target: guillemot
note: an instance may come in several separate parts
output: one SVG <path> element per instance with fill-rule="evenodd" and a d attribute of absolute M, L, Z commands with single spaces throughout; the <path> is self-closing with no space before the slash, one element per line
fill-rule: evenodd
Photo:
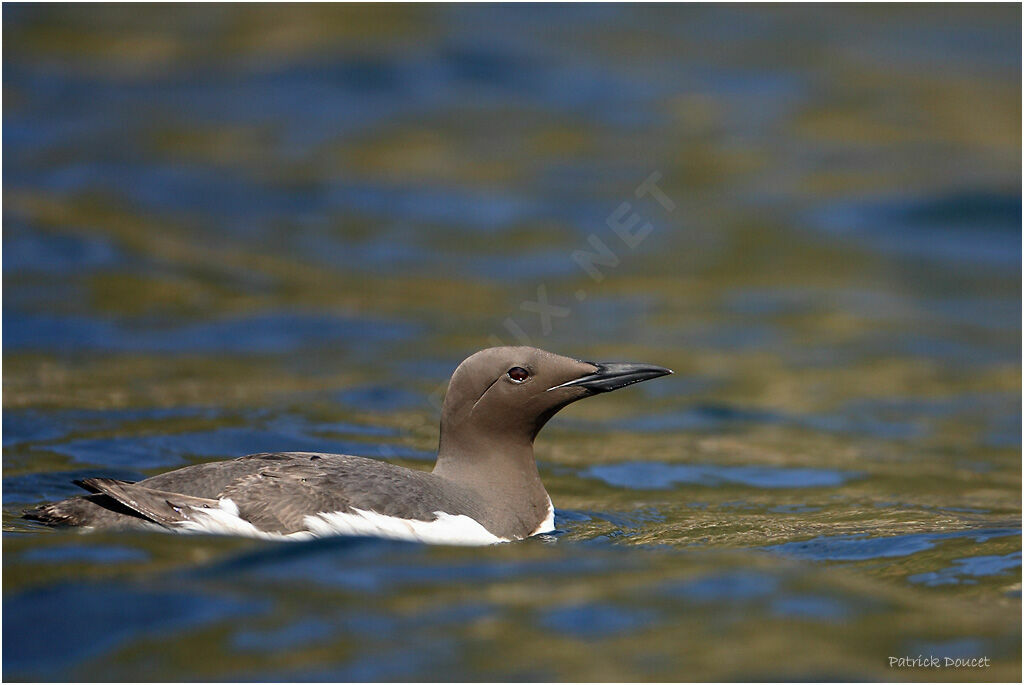
<path fill-rule="evenodd" d="M 269 538 L 299 539 L 335 535 L 361 535 L 443 544 L 483 545 L 517 540 L 554 530 L 554 508 L 538 474 L 532 446 L 539 431 L 557 411 L 576 400 L 672 373 L 669 369 L 646 364 L 585 362 L 530 347 L 494 347 L 477 352 L 461 363 L 452 375 L 442 408 L 438 455 L 432 472 L 414 470 L 358 456 L 296 452 L 254 454 L 231 460 L 193 465 L 134 482 L 92 477 L 74 482 L 94 494 L 74 497 L 26 511 L 24 517 L 51 525 L 92 528 L 152 528 L 173 532 L 214 533 Z"/>

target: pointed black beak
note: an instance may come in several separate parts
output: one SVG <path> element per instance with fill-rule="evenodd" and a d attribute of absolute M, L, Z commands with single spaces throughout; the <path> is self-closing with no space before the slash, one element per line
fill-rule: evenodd
<path fill-rule="evenodd" d="M 566 387 L 583 387 L 595 393 L 613 391 L 629 385 L 673 373 L 670 369 L 647 364 L 611 362 L 604 363 L 586 362 L 597 367 L 596 372 L 568 382 L 549 388 L 549 391 Z"/>

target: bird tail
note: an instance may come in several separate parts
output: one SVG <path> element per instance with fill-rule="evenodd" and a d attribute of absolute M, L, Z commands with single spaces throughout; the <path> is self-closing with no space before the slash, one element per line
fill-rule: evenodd
<path fill-rule="evenodd" d="M 75 497 L 61 501 L 50 503 L 34 508 L 25 510 L 22 514 L 23 519 L 36 521 L 52 527 L 75 526 L 83 525 L 88 518 L 90 511 L 94 506 L 86 498 Z"/>
<path fill-rule="evenodd" d="M 218 507 L 218 501 L 151 489 L 136 483 L 107 478 L 88 478 L 72 482 L 93 494 L 70 498 L 23 511 L 23 518 L 55 527 L 74 526 L 130 526 L 142 520 L 166 526 L 188 520 L 195 510 Z"/>
<path fill-rule="evenodd" d="M 135 513 L 155 523 L 166 526 L 189 520 L 195 511 L 205 509 L 216 509 L 219 505 L 218 500 L 191 496 L 148 488 L 140 484 L 108 478 L 89 478 L 74 482 L 81 487 L 99 495 L 105 495 Z"/>

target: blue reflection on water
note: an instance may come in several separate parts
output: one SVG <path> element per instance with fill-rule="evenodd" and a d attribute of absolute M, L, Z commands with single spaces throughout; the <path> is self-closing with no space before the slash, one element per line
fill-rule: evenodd
<path fill-rule="evenodd" d="M 652 611 L 595 602 L 555 608 L 547 610 L 540 617 L 541 626 L 559 633 L 589 640 L 609 637 L 626 632 L 634 632 L 643 627 L 652 624 L 656 619 L 656 614 Z"/>
<path fill-rule="evenodd" d="M 129 469 L 110 468 L 103 466 L 99 466 L 81 470 L 27 473 L 3 478 L 3 501 L 5 506 L 57 500 L 86 493 L 72 481 L 93 477 L 103 477 L 136 482 L 145 477 L 141 472 Z"/>
<path fill-rule="evenodd" d="M 1020 230 L 1022 214 L 1019 194 L 965 191 L 917 200 L 911 199 L 882 200 L 849 205 L 831 204 L 814 217 L 813 223 L 835 235 L 851 237 L 869 244 L 871 249 L 906 259 L 939 261 L 964 266 L 978 266 L 1019 270 L 1021 262 Z"/>
<path fill-rule="evenodd" d="M 362 410 L 373 411 L 392 411 L 423 406 L 426 401 L 422 395 L 400 388 L 378 385 L 373 385 L 345 389 L 335 394 L 336 399 L 345 404 Z"/>
<path fill-rule="evenodd" d="M 779 579 L 773 575 L 755 571 L 733 571 L 700 577 L 696 579 L 675 583 L 665 586 L 664 590 L 667 595 L 677 595 L 696 602 L 742 602 L 769 597 L 775 593 L 779 586 Z"/>
<path fill-rule="evenodd" d="M 1013 446 L 1020 442 L 1020 400 L 1015 395 L 998 393 L 965 393 L 949 398 L 910 397 L 881 397 L 851 400 L 832 411 L 815 414 L 800 414 L 720 404 L 701 404 L 659 413 L 647 413 L 602 423 L 598 425 L 575 421 L 562 422 L 592 430 L 613 429 L 652 432 L 693 431 L 720 431 L 743 426 L 779 425 L 890 440 L 911 440 L 931 435 L 940 421 L 958 417 L 990 425 L 985 442 L 994 446 Z"/>
<path fill-rule="evenodd" d="M 934 548 L 940 541 L 957 538 L 971 538 L 980 543 L 994 538 L 1020 535 L 1021 529 L 988 529 L 960 531 L 943 533 L 926 533 L 872 538 L 865 535 L 850 535 L 819 537 L 806 541 L 786 543 L 764 547 L 765 550 L 796 558 L 819 560 L 842 561 L 851 561 L 904 556 Z"/>
<path fill-rule="evenodd" d="M 994 555 L 970 557 L 953 560 L 954 565 L 934 572 L 913 575 L 907 579 L 911 582 L 920 583 L 930 586 L 953 584 L 976 584 L 975 578 L 981 576 L 999 575 L 1021 566 L 1021 552 L 1015 552 L 1004 555 Z"/>
<path fill-rule="evenodd" d="M 242 630 L 235 633 L 232 642 L 234 648 L 241 651 L 274 651 L 313 646 L 319 643 L 330 641 L 337 628 L 327 621 L 319 618 L 312 617 L 289 623 L 281 628 L 260 631 L 252 630 Z"/>
<path fill-rule="evenodd" d="M 78 462 L 119 466 L 130 466 L 141 469 L 178 465 L 184 462 L 187 456 L 228 458 L 263 452 L 305 451 L 350 454 L 354 453 L 366 456 L 408 456 L 422 458 L 434 455 L 404 447 L 313 437 L 293 431 L 262 430 L 257 428 L 222 428 L 210 431 L 131 437 L 80 439 L 49 446 L 49 450 L 69 456 Z"/>
<path fill-rule="evenodd" d="M 473 562 L 431 561 L 429 546 L 371 538 L 333 537 L 263 547 L 250 554 L 245 554 L 185 574 L 187 578 L 248 577 L 262 581 L 310 584 L 362 593 L 387 593 L 409 585 L 444 585 L 462 582 L 494 582 L 512 578 L 526 579 L 601 572 L 613 569 L 633 569 L 643 566 L 644 559 L 614 554 L 593 554 L 583 557 L 562 557 L 536 560 L 524 559 L 499 561 L 488 558 Z"/>
<path fill-rule="evenodd" d="M 773 614 L 785 617 L 811 619 L 833 622 L 837 622 L 847 619 L 855 613 L 850 605 L 836 598 L 816 595 L 788 595 L 776 598 L 771 603 L 771 610 Z"/>
<path fill-rule="evenodd" d="M 61 545 L 29 549 L 20 556 L 20 561 L 35 562 L 68 563 L 81 562 L 100 564 L 134 563 L 148 560 L 151 556 L 139 548 L 109 545 L 100 545 L 92 546 L 84 544 L 82 545 Z"/>
<path fill-rule="evenodd" d="M 721 605 L 717 609 L 729 608 L 746 611 L 762 608 L 773 616 L 832 622 L 844 621 L 858 612 L 840 595 L 830 596 L 791 591 L 785 588 L 783 577 L 775 574 L 753 570 L 734 570 L 708 574 L 692 579 L 664 584 L 658 590 L 660 595 L 668 597 L 679 597 L 698 605 Z"/>
<path fill-rule="evenodd" d="M 786 488 L 835 487 L 862 475 L 857 473 L 823 469 L 771 467 L 759 466 L 725 466 L 710 464 L 697 465 L 689 464 L 670 464 L 646 461 L 593 466 L 581 472 L 580 476 L 600 479 L 610 485 L 635 489 L 667 489 L 681 483 L 710 486 L 733 484 L 762 488 Z"/>
<path fill-rule="evenodd" d="M 99 236 L 79 236 L 60 234 L 49 234 L 31 230 L 17 222 L 4 226 L 3 259 L 4 274 L 39 273 L 59 275 L 65 277 L 75 273 L 105 269 L 122 265 L 126 257 L 108 240 Z"/>
<path fill-rule="evenodd" d="M 43 350 L 66 353 L 84 351 L 133 352 L 158 352 L 168 354 L 184 354 L 196 352 L 214 352 L 244 354 L 281 354 L 309 348 L 319 348 L 345 341 L 358 341 L 362 344 L 403 341 L 418 331 L 418 326 L 412 322 L 335 317 L 317 314 L 279 313 L 262 313 L 246 317 L 227 318 L 209 322 L 186 324 L 169 328 L 128 324 L 97 317 L 30 314 L 5 308 L 3 312 L 4 331 L 3 344 L 5 350 Z"/>
<path fill-rule="evenodd" d="M 198 627 L 205 624 L 263 612 L 270 608 L 267 601 L 241 601 L 228 596 L 136 589 L 124 584 L 62 584 L 28 591 L 4 598 L 3 660 L 5 678 L 58 679 L 65 668 L 107 652 L 124 642 L 145 635 L 156 637 Z M 60 649 L 54 649 L 54 639 L 60 639 Z"/>

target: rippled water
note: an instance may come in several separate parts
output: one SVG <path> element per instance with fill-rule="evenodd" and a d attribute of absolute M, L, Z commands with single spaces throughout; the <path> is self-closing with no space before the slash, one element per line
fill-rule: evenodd
<path fill-rule="evenodd" d="M 557 680 L 842 679 L 1020 680 L 1021 674 L 1021 409 L 1020 10 L 1012 6 L 819 7 L 187 6 L 4 6 L 3 675 L 6 680 Z M 71 480 L 92 474 L 135 479 L 183 465 L 268 450 L 337 450 L 428 469 L 437 441 L 437 403 L 449 373 L 471 351 L 499 342 L 532 344 L 576 357 L 638 360 L 674 367 L 676 375 L 571 406 L 543 431 L 536 447 L 540 470 L 556 505 L 557 534 L 512 545 L 470 550 L 344 539 L 285 544 L 237 539 L 48 531 L 17 518 L 24 507 L 78 493 Z M 988 669 L 890 669 L 889 656 L 990 657 Z"/>

